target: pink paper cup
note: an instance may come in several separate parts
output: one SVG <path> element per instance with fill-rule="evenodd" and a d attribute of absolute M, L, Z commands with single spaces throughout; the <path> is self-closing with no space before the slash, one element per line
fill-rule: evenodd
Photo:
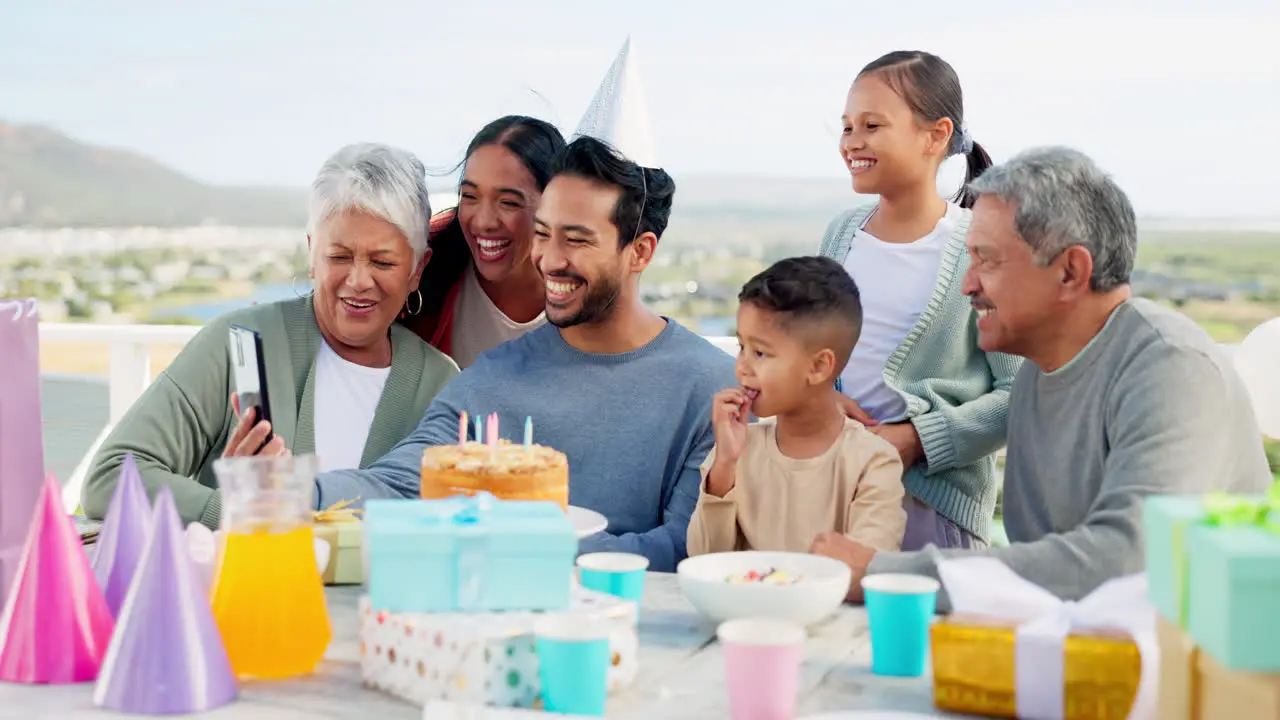
<path fill-rule="evenodd" d="M 724 647 L 726 678 L 731 720 L 787 720 L 792 718 L 795 710 L 799 670 L 803 655 L 806 632 L 800 625 L 780 620 L 745 618 L 724 622 L 718 627 L 717 636 Z"/>

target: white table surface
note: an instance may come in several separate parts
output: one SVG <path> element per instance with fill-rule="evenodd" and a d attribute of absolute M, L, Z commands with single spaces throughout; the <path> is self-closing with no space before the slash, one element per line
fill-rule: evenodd
<path fill-rule="evenodd" d="M 675 575 L 651 572 L 647 578 L 639 629 L 639 673 L 632 688 L 611 698 L 607 717 L 625 719 L 709 720 L 728 717 L 721 648 L 714 639 L 715 623 L 697 614 L 681 595 Z M 422 710 L 400 699 L 363 688 L 360 675 L 357 603 L 360 587 L 333 587 L 327 589 L 334 639 L 316 674 L 292 680 L 242 683 L 239 701 L 197 716 L 211 720 L 292 720 L 306 718 L 349 718 L 389 720 L 421 719 Z M 801 676 L 797 717 L 840 711 L 906 711 L 932 717 L 953 717 L 933 710 L 930 678 L 899 679 L 874 676 L 869 670 L 870 649 L 864 608 L 846 605 L 825 622 L 811 631 Z M 0 718 L 83 720 L 134 717 L 100 710 L 92 705 L 92 684 L 37 686 L 0 683 Z M 867 712 L 865 718 L 874 720 L 878 714 Z"/>

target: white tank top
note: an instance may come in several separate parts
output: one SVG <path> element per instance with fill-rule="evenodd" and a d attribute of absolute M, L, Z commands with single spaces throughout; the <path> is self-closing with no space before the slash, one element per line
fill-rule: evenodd
<path fill-rule="evenodd" d="M 962 212 L 958 206 L 948 202 L 947 212 L 929 235 L 909 243 L 891 243 L 883 241 L 858 227 L 843 265 L 858 285 L 863 311 L 862 333 L 841 376 L 842 391 L 879 422 L 899 421 L 907 415 L 906 399 L 884 383 L 885 363 L 917 322 L 933 293 L 944 247 L 953 234 Z"/>

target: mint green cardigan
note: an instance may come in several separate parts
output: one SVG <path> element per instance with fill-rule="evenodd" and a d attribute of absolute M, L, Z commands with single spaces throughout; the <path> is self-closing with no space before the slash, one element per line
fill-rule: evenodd
<path fill-rule="evenodd" d="M 1022 358 L 999 353 L 985 353 L 978 345 L 976 315 L 959 288 L 970 262 L 964 239 L 973 213 L 965 209 L 954 233 L 944 247 L 934 290 L 917 322 L 886 362 L 883 378 L 889 388 L 901 394 L 907 403 L 907 419 L 914 424 L 922 443 L 925 460 L 907 469 L 903 477 L 907 492 L 959 526 L 987 542 L 998 493 L 995 454 L 1006 442 L 1009 389 Z M 819 253 L 844 264 L 857 230 L 874 208 L 874 204 L 844 212 L 828 224 Z"/>
<path fill-rule="evenodd" d="M 315 452 L 314 427 L 315 360 L 323 341 L 310 295 L 302 298 L 254 306 L 223 315 L 204 326 L 116 424 L 95 457 L 82 491 L 82 506 L 88 518 L 102 519 L 115 488 L 120 467 L 127 452 L 133 453 L 148 494 L 152 499 L 162 486 L 170 487 L 184 523 L 198 521 L 216 530 L 221 514 L 221 499 L 212 465 L 222 452 L 236 422 L 229 400 L 233 387 L 228 349 L 228 327 L 234 323 L 260 331 L 262 337 L 273 428 L 295 455 Z M 378 459 L 415 428 L 438 391 L 459 372 L 456 363 L 399 324 L 391 324 L 392 364 L 362 455 L 361 468 Z"/>

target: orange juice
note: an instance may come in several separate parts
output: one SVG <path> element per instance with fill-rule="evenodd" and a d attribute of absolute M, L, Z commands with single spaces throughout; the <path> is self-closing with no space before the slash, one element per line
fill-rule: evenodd
<path fill-rule="evenodd" d="M 212 607 L 233 669 L 240 676 L 260 678 L 284 678 L 312 672 L 325 653 L 331 638 L 331 631 L 323 585 L 316 563 L 312 527 L 305 525 L 273 531 L 269 524 L 226 530 L 213 590 Z"/>

